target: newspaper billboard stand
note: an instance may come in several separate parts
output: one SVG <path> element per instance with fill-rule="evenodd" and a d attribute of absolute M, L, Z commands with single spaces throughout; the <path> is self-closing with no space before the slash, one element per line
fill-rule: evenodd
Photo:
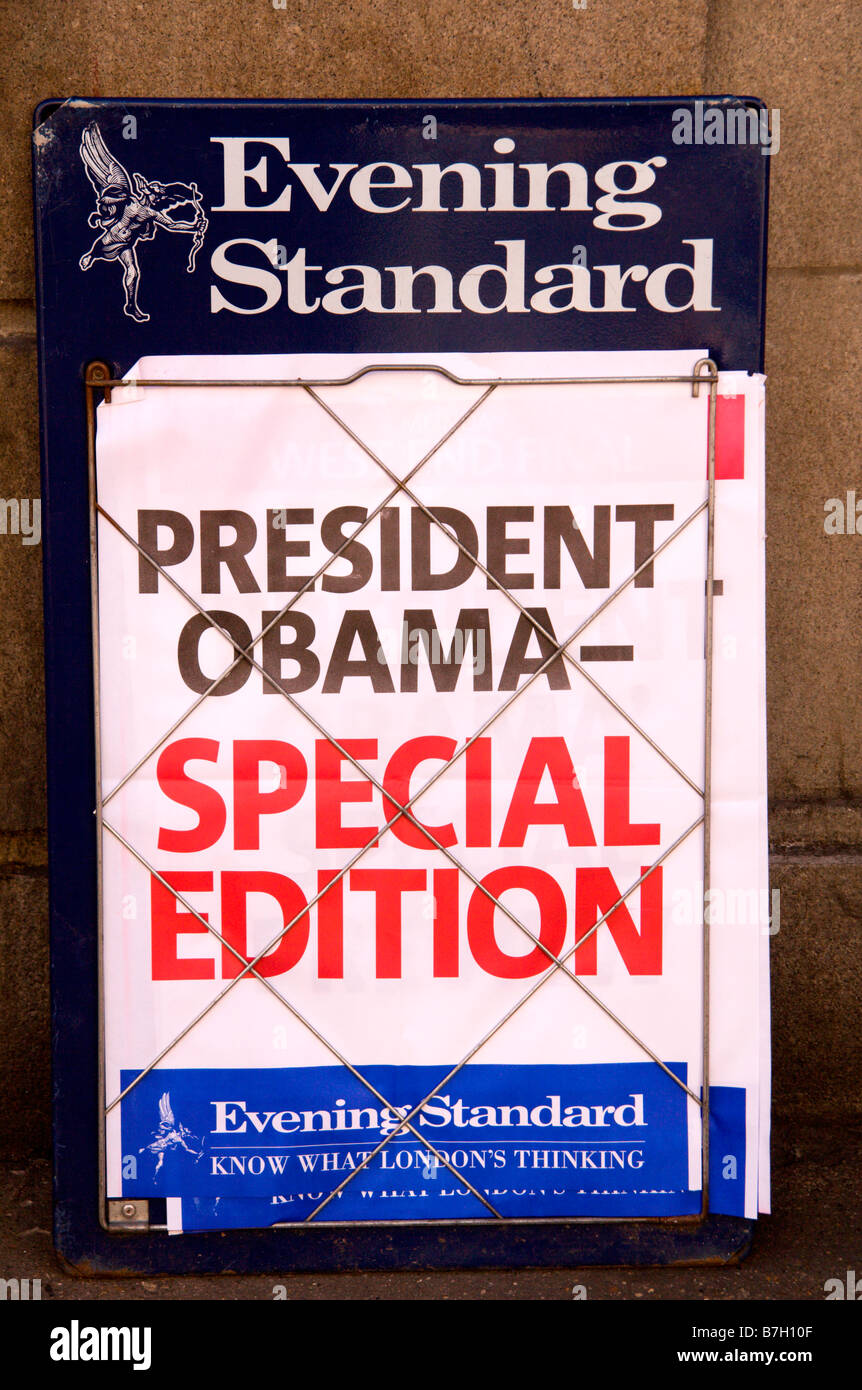
<path fill-rule="evenodd" d="M 516 142 L 549 144 L 559 163 L 457 165 L 470 228 L 490 209 L 505 213 L 504 258 L 463 269 L 455 308 L 442 237 L 398 230 L 393 302 L 378 297 L 367 226 L 418 173 L 423 206 L 446 222 L 443 182 L 456 160 L 414 162 L 430 118 L 416 106 L 71 102 L 39 114 L 36 157 L 42 363 L 51 805 L 57 1247 L 80 1269 L 263 1269 L 714 1260 L 738 1257 L 765 1202 L 762 944 L 717 953 L 720 980 L 733 958 L 752 1001 L 745 1055 L 727 1063 L 727 1037 L 711 1040 L 710 911 L 675 936 L 661 876 L 699 842 L 701 910 L 711 894 L 716 471 L 721 372 L 760 370 L 765 179 L 758 149 L 688 166 L 674 197 L 690 196 L 693 171 L 745 180 L 749 203 L 688 239 L 695 259 L 603 266 L 604 311 L 578 253 L 534 273 L 539 286 L 566 272 L 570 307 L 583 315 L 561 335 L 555 286 L 525 299 L 516 229 L 528 212 L 559 238 L 560 213 L 590 212 L 602 233 L 650 228 L 658 205 L 633 200 L 665 165 L 678 103 L 435 104 L 460 135 L 509 156 Z M 624 626 L 644 620 L 643 594 L 677 541 L 673 588 L 686 641 L 647 672 L 657 690 L 679 676 L 688 720 L 699 689 L 697 727 L 671 748 L 649 732 L 654 691 L 595 679 L 592 662 L 632 662 L 633 644 L 571 645 L 625 595 Z M 662 435 L 678 502 L 616 503 L 616 520 L 636 527 L 631 562 L 602 552 L 612 507 L 594 502 L 591 547 L 558 490 L 604 437 L 620 488 L 633 477 L 631 439 Z M 325 215 L 348 175 L 354 208 L 314 249 L 351 234 L 356 262 L 331 271 L 340 342 L 321 339 L 306 247 L 244 236 L 249 214 L 296 209 L 300 185 Z M 116 160 L 107 130 L 140 136 L 149 123 L 160 148 L 216 146 L 219 194 L 209 169 L 189 184 L 149 182 Z M 191 237 L 189 317 L 142 293 L 143 247 L 160 228 Z M 741 382 L 725 389 L 719 478 L 737 478 L 737 453 L 756 475 L 761 424 L 754 395 L 740 434 Z M 98 237 L 74 268 L 55 252 L 73 188 L 90 182 Z M 457 765 L 465 769 L 465 824 L 427 825 L 415 804 Z M 532 519 L 543 500 L 543 580 L 510 567 L 531 545 L 506 528 Z M 550 606 L 568 556 L 583 586 L 570 632 Z M 682 1019 L 678 1059 L 643 1035 L 675 999 Z M 591 315 L 627 315 L 626 279 L 648 282 L 642 318 L 608 333 Z M 81 279 L 101 259 L 106 301 L 121 273 L 124 304 L 92 312 Z M 565 740 L 573 718 L 596 730 L 604 758 L 575 763 Z M 313 541 L 286 537 L 324 511 L 321 563 L 298 575 L 288 557 L 313 556 Z M 570 1019 L 562 983 L 603 1017 L 619 1044 Z M 493 747 L 490 729 L 533 688 L 534 712 Z M 578 191 L 587 170 L 570 155 L 598 140 L 596 209 Z M 403 609 L 466 584 L 475 608 Z M 329 159 L 348 143 L 351 163 L 290 165 L 290 139 Z M 756 650 L 742 717 L 762 741 Z M 253 676 L 274 699 L 218 716 Z M 348 609 L 325 597 L 375 584 L 375 610 Z M 382 823 L 361 827 L 343 806 L 378 794 Z M 292 311 L 290 354 L 267 315 L 282 293 Z M 636 819 L 636 797 L 655 788 L 666 827 Z M 218 760 L 230 740 L 234 764 L 205 780 L 186 763 Z M 354 677 L 385 698 L 382 725 L 350 684 Z M 363 874 L 359 861 L 397 839 L 395 861 Z M 762 815 L 757 783 L 720 791 Z M 486 1068 L 472 1060 L 509 1030 L 515 1040 Z M 387 724 L 396 740 L 384 774 L 371 766 Z M 633 1001 L 632 978 L 663 978 L 645 1007 Z M 505 611 L 517 623 L 503 664 L 495 648 Z M 603 788 L 603 836 L 597 839 L 589 816 L 596 785 Z M 740 825 L 723 816 L 724 853 L 739 854 Z M 689 303 L 668 296 L 673 271 L 690 277 Z M 277 160 L 299 183 L 272 199 Z M 458 739 L 440 709 L 443 694 L 458 699 Z M 301 819 L 272 839 L 269 827 L 304 801 Z M 205 319 L 194 260 L 207 245 Z M 522 766 L 498 771 L 523 731 Z M 196 813 L 198 824 L 172 824 L 166 804 Z M 568 199 L 547 200 L 553 173 L 568 181 Z M 601 392 L 627 424 L 616 442 Z M 557 459 L 550 455 L 572 429 L 585 437 Z M 574 680 L 589 696 L 557 713 Z M 462 641 L 472 643 L 472 693 L 466 687 Z M 547 1038 L 529 1004 L 542 989 Z M 188 947 L 200 935 L 217 946 L 212 959 Z M 428 274 L 434 299 L 413 295 L 417 277 Z M 485 557 L 474 522 L 487 503 Z M 451 732 L 425 733 L 428 711 Z M 223 585 L 235 610 L 211 606 Z M 284 447 L 298 439 L 306 469 Z M 218 246 L 212 223 L 230 213 Z M 640 896 L 640 928 L 627 909 Z"/>

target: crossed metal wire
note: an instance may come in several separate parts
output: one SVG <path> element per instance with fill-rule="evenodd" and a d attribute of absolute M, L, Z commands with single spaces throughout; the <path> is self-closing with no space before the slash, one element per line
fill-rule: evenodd
<path fill-rule="evenodd" d="M 627 898 L 709 817 L 706 794 L 628 714 L 568 651 L 568 647 L 623 590 L 706 509 L 710 534 L 708 592 L 711 578 L 711 520 L 712 520 L 715 366 L 707 361 L 696 365 L 693 376 L 648 378 L 653 381 L 691 381 L 693 394 L 697 395 L 701 367 L 706 367 L 710 386 L 709 496 L 561 643 L 518 600 L 406 485 L 500 385 L 584 383 L 587 379 L 469 381 L 436 366 L 362 368 L 350 377 L 335 381 L 249 382 L 204 382 L 154 380 L 129 383 L 113 379 L 105 364 L 92 364 L 87 373 L 92 507 L 93 520 L 97 512 L 227 641 L 238 655 L 105 797 L 100 796 L 97 813 L 100 829 L 108 830 L 244 967 L 177 1036 L 106 1107 L 106 1116 L 213 1008 L 248 973 L 261 982 L 391 1113 L 404 1116 L 378 1146 L 304 1220 L 311 1222 L 392 1139 L 409 1130 L 497 1219 L 506 1220 L 441 1151 L 423 1135 L 419 1135 L 411 1122 L 422 1108 L 485 1044 L 560 969 L 605 1013 L 704 1111 L 704 1102 L 565 964 Z M 91 389 L 101 387 L 109 400 L 112 387 L 131 385 L 289 385 L 302 387 L 396 485 L 245 648 L 213 619 L 176 579 L 158 564 L 96 499 L 94 454 L 95 424 Z M 346 750 L 275 678 L 269 675 L 251 653 L 268 632 L 349 548 L 360 534 L 399 492 L 403 492 L 485 576 L 489 583 L 508 598 L 552 648 L 550 655 L 402 807 L 379 783 L 376 777 Z M 705 802 L 705 810 L 641 875 L 563 956 L 558 957 L 411 814 L 411 807 L 554 661 L 564 657 Z M 103 808 L 242 661 L 249 662 L 330 744 L 382 793 L 397 812 L 249 962 L 103 817 Z M 550 967 L 433 1089 L 404 1115 L 406 1107 L 394 1107 L 352 1063 L 255 966 L 353 866 L 403 816 L 550 959 Z M 315 391 L 314 386 L 346 384 L 373 370 L 435 371 L 462 385 L 487 387 L 468 409 L 401 480 Z M 644 378 L 591 378 L 590 381 L 644 381 Z M 94 633 L 94 653 L 97 652 L 97 634 Z"/>

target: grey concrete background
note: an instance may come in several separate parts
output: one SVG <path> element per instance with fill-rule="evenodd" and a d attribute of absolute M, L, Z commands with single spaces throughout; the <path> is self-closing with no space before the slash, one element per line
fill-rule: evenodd
<path fill-rule="evenodd" d="M 4 0 L 0 25 L 6 91 L 0 112 L 0 490 L 5 498 L 39 496 L 29 152 L 31 111 L 48 96 L 325 97 L 530 97 L 731 93 L 757 96 L 780 111 L 781 146 L 772 163 L 770 270 L 767 317 L 768 423 L 768 683 L 772 880 L 781 891 L 781 927 L 773 942 L 773 993 L 778 1211 L 763 1227 L 754 1261 L 712 1293 L 690 1273 L 684 1294 L 668 1275 L 627 1276 L 625 1297 L 812 1297 L 861 1250 L 850 1215 L 859 1113 L 858 939 L 862 913 L 862 745 L 857 726 L 862 648 L 862 536 L 824 534 L 824 501 L 862 485 L 859 469 L 862 254 L 858 171 L 862 90 L 862 5 L 853 0 L 592 0 L 574 10 L 569 0 L 440 0 L 432 5 L 393 0 L 291 0 L 280 10 L 269 0 L 124 0 Z M 41 555 L 14 536 L 0 536 L 0 603 L 5 620 L 0 655 L 0 1004 L 0 1153 L 13 1160 L 4 1191 L 9 1260 L 28 1258 L 49 1270 L 44 1162 L 50 1144 L 45 821 L 41 624 Z M 455 1276 L 452 1297 L 501 1297 L 560 1297 L 551 1276 Z M 416 1282 L 396 1286 L 380 1276 L 350 1276 L 351 1297 L 425 1296 Z M 297 1297 L 339 1296 L 331 1279 L 297 1284 Z M 807 1247 L 792 1238 L 812 1202 L 819 1208 Z M 176 1279 L 155 1293 L 128 1288 L 129 1297 L 179 1296 Z M 808 1248 L 807 1269 L 795 1268 L 793 1249 Z M 40 1212 L 27 1236 L 27 1201 Z M 98 1286 L 83 1285 L 76 1296 L 98 1297 Z"/>

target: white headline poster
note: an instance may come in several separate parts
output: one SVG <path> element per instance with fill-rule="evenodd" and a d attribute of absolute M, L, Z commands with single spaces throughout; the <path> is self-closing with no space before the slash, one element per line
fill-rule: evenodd
<path fill-rule="evenodd" d="M 565 384 L 560 377 L 689 375 L 702 350 L 692 352 L 440 355 L 433 361 L 471 386 L 429 370 L 371 372 L 348 384 L 116 388 L 97 413 L 100 722 L 108 1197 L 166 1197 L 173 1230 L 297 1222 L 687 1215 L 702 1209 L 704 743 L 708 389 L 684 382 Z M 768 892 L 765 811 L 763 377 L 720 375 L 716 443 L 709 998 L 710 1210 L 751 1217 L 768 1208 Z M 365 365 L 430 363 L 404 355 L 144 358 L 131 375 L 152 378 L 338 381 Z"/>

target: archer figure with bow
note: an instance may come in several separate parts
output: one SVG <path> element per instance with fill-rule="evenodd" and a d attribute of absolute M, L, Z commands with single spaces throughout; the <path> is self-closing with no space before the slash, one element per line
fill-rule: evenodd
<path fill-rule="evenodd" d="M 80 268 L 86 272 L 96 260 L 119 261 L 122 267 L 125 297 L 124 314 L 138 322 L 148 322 L 149 316 L 140 309 L 138 302 L 140 268 L 137 257 L 137 243 L 154 238 L 157 228 L 192 235 L 193 240 L 186 269 L 191 274 L 208 225 L 197 183 L 165 183 L 145 180 L 138 172 L 131 176 L 107 148 L 96 123 L 91 121 L 82 134 L 80 153 L 90 182 L 96 194 L 96 209 L 88 218 L 88 225 L 100 228 L 100 234 L 88 252 L 79 259 Z M 190 203 L 196 212 L 193 220 L 185 221 L 168 217 L 169 210 Z"/>

